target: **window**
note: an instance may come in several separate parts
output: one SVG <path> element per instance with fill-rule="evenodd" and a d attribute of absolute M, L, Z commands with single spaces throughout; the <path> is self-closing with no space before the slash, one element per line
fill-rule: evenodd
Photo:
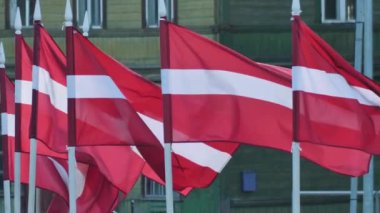
<path fill-rule="evenodd" d="M 103 0 L 77 0 L 77 15 L 77 22 L 79 26 L 82 26 L 85 12 L 87 11 L 89 17 L 91 22 L 91 27 L 95 29 L 99 29 L 102 28 L 103 24 Z"/>
<path fill-rule="evenodd" d="M 20 12 L 21 16 L 22 24 L 24 27 L 29 27 L 33 26 L 33 16 L 35 4 L 35 0 L 10 0 L 9 3 L 9 22 L 10 20 L 9 26 L 13 27 L 14 25 L 16 12 L 17 6 L 20 8 Z"/>
<path fill-rule="evenodd" d="M 165 190 L 166 192 L 165 186 L 158 183 L 144 176 L 143 175 L 142 181 L 142 185 L 144 197 L 148 199 L 165 199 L 166 194 Z M 180 194 L 174 191 L 173 192 L 173 199 L 177 201 L 181 199 L 181 198 Z"/>
<path fill-rule="evenodd" d="M 323 0 L 321 1 L 322 7 L 321 5 L 322 11 L 322 23 L 331 23 L 350 22 L 354 22 L 355 20 L 355 12 L 356 0 Z"/>
<path fill-rule="evenodd" d="M 148 28 L 157 28 L 159 25 L 159 17 L 160 19 L 158 12 L 158 0 L 144 0 L 145 6 L 145 13 L 144 22 L 145 20 L 144 26 Z M 165 0 L 166 4 L 167 14 L 167 19 L 173 21 L 174 19 L 174 0 Z"/>
<path fill-rule="evenodd" d="M 165 186 L 162 185 L 146 177 L 144 177 L 143 180 L 143 184 L 144 196 L 150 198 L 165 198 Z"/>

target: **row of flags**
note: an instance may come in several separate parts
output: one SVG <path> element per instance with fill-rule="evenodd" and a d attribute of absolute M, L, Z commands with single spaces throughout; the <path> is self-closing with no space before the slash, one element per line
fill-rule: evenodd
<path fill-rule="evenodd" d="M 35 21 L 33 51 L 28 46 L 20 33 L 15 35 L 16 53 L 16 74 L 15 85 L 6 77 L 4 68 L 1 68 L 1 102 L 3 146 L 4 154 L 4 178 L 13 181 L 14 152 L 22 152 L 21 181 L 28 184 L 29 138 L 37 139 L 37 163 L 36 186 L 57 193 L 49 208 L 51 212 L 68 212 L 68 183 L 67 146 L 76 146 L 76 192 L 77 212 L 111 212 L 129 192 L 141 174 L 161 183 L 165 184 L 164 157 L 164 143 L 172 143 L 173 189 L 186 196 L 193 188 L 208 187 L 228 162 L 241 143 L 291 152 L 292 141 L 301 142 L 301 156 L 331 171 L 352 176 L 360 176 L 367 172 L 371 154 L 379 154 L 376 144 L 379 136 L 379 85 L 360 74 L 325 42 L 303 23 L 299 16 L 295 16 L 293 22 L 293 71 L 287 68 L 255 62 L 232 50 L 176 24 L 163 20 L 160 24 L 162 89 L 104 53 L 72 26 L 66 27 L 66 56 L 60 49 L 39 20 Z"/>

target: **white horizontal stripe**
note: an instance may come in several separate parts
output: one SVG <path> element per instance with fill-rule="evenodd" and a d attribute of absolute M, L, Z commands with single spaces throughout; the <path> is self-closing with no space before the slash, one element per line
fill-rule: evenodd
<path fill-rule="evenodd" d="M 30 81 L 20 80 L 16 80 L 15 83 L 15 102 L 18 103 L 30 105 L 32 104 L 32 82 Z"/>
<path fill-rule="evenodd" d="M 75 166 L 76 168 L 76 180 L 75 178 L 76 184 L 76 198 L 79 198 L 83 192 L 85 186 L 85 182 L 89 166 L 86 164 L 78 163 L 77 162 Z M 53 164 L 66 186 L 68 186 L 68 181 L 69 176 L 68 173 L 64 167 L 58 162 L 53 158 L 49 157 L 48 158 Z"/>
<path fill-rule="evenodd" d="M 197 143 L 173 143 L 172 146 L 173 152 L 195 163 L 204 167 L 208 167 L 216 172 L 220 173 L 226 164 L 227 164 L 231 157 L 228 153 L 218 150 L 201 142 Z M 162 122 L 153 119 L 149 117 L 139 113 L 139 114 L 143 121 L 144 121 L 161 143 L 163 146 L 163 126 Z"/>
<path fill-rule="evenodd" d="M 59 110 L 65 113 L 67 112 L 67 93 L 66 86 L 63 85 L 53 80 L 50 75 L 49 72 L 42 68 L 37 66 L 33 65 L 33 89 L 35 89 L 42 93 L 43 93 L 49 96 L 51 104 L 58 110 Z"/>
<path fill-rule="evenodd" d="M 73 75 L 67 76 L 68 88 L 68 97 L 71 98 L 113 98 L 126 99 L 112 79 L 108 76 L 104 75 Z"/>
<path fill-rule="evenodd" d="M 378 96 L 371 90 L 355 86 L 351 86 L 345 79 L 344 77 L 336 73 L 328 73 L 324 71 L 300 66 L 296 66 L 292 68 L 293 76 L 293 89 L 296 91 L 302 91 L 316 94 L 329 96 L 341 98 L 354 99 L 360 103 L 364 105 L 375 106 L 380 106 L 380 97 Z"/>
<path fill-rule="evenodd" d="M 206 95 L 210 94 L 217 95 L 233 95 L 256 99 L 281 105 L 288 108 L 292 108 L 292 92 L 291 88 L 278 84 L 274 82 L 251 76 L 237 73 L 229 71 L 217 70 L 189 69 L 161 69 L 161 75 L 164 80 L 163 93 L 166 94 L 201 95 Z"/>
<path fill-rule="evenodd" d="M 15 116 L 14 114 L 2 113 L 1 114 L 1 134 L 13 137 L 15 136 Z"/>
<path fill-rule="evenodd" d="M 0 68 L 5 68 L 5 65 L 4 64 L 0 64 Z"/>
<path fill-rule="evenodd" d="M 159 141 L 160 142 L 163 147 L 164 145 L 164 139 L 163 130 L 163 126 L 162 122 L 156 120 L 143 114 L 139 113 L 138 114 L 140 117 L 149 128 Z"/>
<path fill-rule="evenodd" d="M 214 149 L 214 148 L 203 143 L 173 143 L 172 146 L 173 152 L 178 154 L 185 158 L 186 158 L 195 163 L 210 168 L 216 172 L 220 173 L 225 166 L 229 161 L 232 156 L 227 153 Z"/>

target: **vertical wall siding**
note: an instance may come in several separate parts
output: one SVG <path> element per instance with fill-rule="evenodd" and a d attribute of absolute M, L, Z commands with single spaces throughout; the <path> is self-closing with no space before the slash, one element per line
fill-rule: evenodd
<path fill-rule="evenodd" d="M 40 0 L 41 5 L 42 21 L 43 22 L 45 27 L 49 29 L 49 28 L 54 29 L 61 29 L 63 26 L 64 20 L 65 2 L 67 1 L 59 0 Z"/>
<path fill-rule="evenodd" d="M 214 0 L 177 0 L 178 12 L 178 23 L 182 25 L 189 26 L 210 26 L 214 24 L 215 24 L 215 4 Z"/>
<path fill-rule="evenodd" d="M 5 27 L 5 9 L 6 3 L 5 5 L 5 0 L 0 0 L 0 29 L 4 29 Z"/>
<path fill-rule="evenodd" d="M 142 24 L 142 0 L 109 0 L 106 2 L 107 14 L 107 27 L 110 29 L 137 29 L 141 28 Z"/>

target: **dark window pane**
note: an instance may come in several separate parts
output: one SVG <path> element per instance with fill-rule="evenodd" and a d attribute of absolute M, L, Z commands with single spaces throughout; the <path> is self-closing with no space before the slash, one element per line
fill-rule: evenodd
<path fill-rule="evenodd" d="M 337 0 L 325 0 L 325 19 L 335 19 L 339 18 L 337 16 Z"/>
<path fill-rule="evenodd" d="M 101 26 L 101 1 L 99 0 L 95 1 L 93 1 L 91 7 L 92 7 L 91 9 L 92 15 L 91 19 L 92 18 L 91 22 L 92 22 L 94 26 Z"/>
<path fill-rule="evenodd" d="M 147 8 L 147 22 L 148 26 L 157 26 L 158 24 L 158 1 L 156 0 L 146 0 Z"/>
<path fill-rule="evenodd" d="M 17 3 L 17 4 L 20 9 L 20 11 L 22 23 L 23 26 L 29 26 L 33 24 L 33 16 L 35 4 L 35 0 L 18 0 Z"/>

